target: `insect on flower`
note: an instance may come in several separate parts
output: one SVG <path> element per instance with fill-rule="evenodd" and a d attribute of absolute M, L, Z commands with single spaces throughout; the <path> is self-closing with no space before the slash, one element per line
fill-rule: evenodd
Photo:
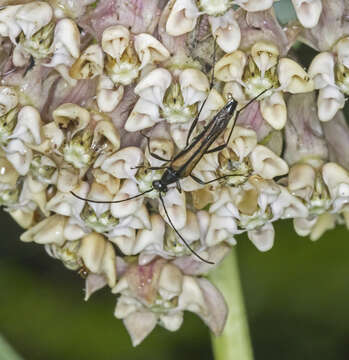
<path fill-rule="evenodd" d="M 157 191 L 166 216 L 171 226 L 187 248 L 200 260 L 209 264 L 214 264 L 214 263 L 204 259 L 198 253 L 193 250 L 174 225 L 165 206 L 162 194 L 167 193 L 169 185 L 176 183 L 177 190 L 181 193 L 181 188 L 179 180 L 189 176 L 196 182 L 202 185 L 206 185 L 221 179 L 238 175 L 225 175 L 206 182 L 192 174 L 193 170 L 205 154 L 221 151 L 228 145 L 235 126 L 236 120 L 240 112 L 251 103 L 270 89 L 266 89 L 248 102 L 247 104 L 237 111 L 236 110 L 238 102 L 230 96 L 227 102 L 224 106 L 206 125 L 196 137 L 190 142 L 191 135 L 196 127 L 201 112 L 207 99 L 203 102 L 199 111 L 192 123 L 187 136 L 185 148 L 171 159 L 165 159 L 154 153 L 150 149 L 150 138 L 146 135 L 140 132 L 147 140 L 147 144 L 150 155 L 159 160 L 164 161 L 166 165 L 157 167 L 149 167 L 148 170 L 165 170 L 160 179 L 153 181 L 151 188 L 141 193 L 124 200 L 110 201 L 102 201 L 86 199 L 78 195 L 71 191 L 72 195 L 81 200 L 96 203 L 110 204 L 123 202 L 137 198 L 155 190 Z M 225 143 L 210 149 L 211 145 L 215 142 L 228 126 L 235 113 L 234 121 L 227 139 Z M 210 84 L 210 88 L 213 88 L 214 70 L 213 66 Z M 214 41 L 213 64 L 215 63 L 216 49 L 216 41 Z"/>
<path fill-rule="evenodd" d="M 151 155 L 155 158 L 166 162 L 166 165 L 158 167 L 149 167 L 150 170 L 166 169 L 159 180 L 153 180 L 151 188 L 141 193 L 124 200 L 112 201 L 100 201 L 83 198 L 71 191 L 72 195 L 81 200 L 95 203 L 112 204 L 131 200 L 139 197 L 154 190 L 158 192 L 160 201 L 164 209 L 167 218 L 171 226 L 188 249 L 198 258 L 206 263 L 213 264 L 212 262 L 204 259 L 192 249 L 188 243 L 174 226 L 172 221 L 165 206 L 162 194 L 167 193 L 169 185 L 176 183 L 178 191 L 181 191 L 179 180 L 189 176 L 195 181 L 203 186 L 213 182 L 228 177 L 237 175 L 225 175 L 209 181 L 205 182 L 192 174 L 192 171 L 205 154 L 216 152 L 223 150 L 227 145 L 233 132 L 237 117 L 242 110 L 249 104 L 264 93 L 267 89 L 254 98 L 246 105 L 238 111 L 235 111 L 238 103 L 232 98 L 225 105 L 212 119 L 194 139 L 189 143 L 191 134 L 194 129 L 201 111 L 194 120 L 187 137 L 187 146 L 171 159 L 165 159 L 150 151 L 149 142 L 149 137 L 143 134 L 147 138 L 149 151 Z M 234 114 L 236 113 L 235 119 L 226 142 L 214 148 L 210 149 L 211 146 L 227 127 Z"/>

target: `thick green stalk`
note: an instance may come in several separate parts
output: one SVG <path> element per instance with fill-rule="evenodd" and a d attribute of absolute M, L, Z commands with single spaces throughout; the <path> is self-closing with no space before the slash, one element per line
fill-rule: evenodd
<path fill-rule="evenodd" d="M 3 360 L 22 360 L 22 359 L 11 347 L 5 340 L 0 333 L 0 359 Z"/>
<path fill-rule="evenodd" d="M 231 252 L 217 268 L 209 274 L 209 279 L 222 293 L 227 303 L 229 311 L 228 318 L 222 335 L 218 336 L 212 335 L 212 341 L 214 356 L 214 360 L 253 360 L 253 354 L 249 335 L 248 326 L 243 300 L 243 298 L 235 249 L 233 248 Z"/>

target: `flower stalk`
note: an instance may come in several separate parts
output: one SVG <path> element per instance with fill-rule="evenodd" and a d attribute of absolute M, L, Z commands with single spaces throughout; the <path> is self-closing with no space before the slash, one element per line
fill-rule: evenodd
<path fill-rule="evenodd" d="M 6 360 L 22 360 L 22 356 L 21 358 L 15 351 L 4 338 L 0 335 L 0 354 L 1 354 L 3 359 Z"/>
<path fill-rule="evenodd" d="M 215 360 L 252 360 L 253 356 L 246 313 L 244 304 L 237 260 L 237 255 L 234 247 L 222 262 L 219 267 L 210 272 L 209 277 L 210 281 L 221 291 L 226 301 L 229 310 L 225 328 L 220 336 L 211 335 L 213 351 Z"/>

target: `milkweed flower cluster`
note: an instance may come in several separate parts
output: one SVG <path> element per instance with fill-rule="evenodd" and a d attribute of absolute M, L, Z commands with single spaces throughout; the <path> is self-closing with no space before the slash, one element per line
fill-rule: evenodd
<path fill-rule="evenodd" d="M 205 277 L 237 243 L 239 234 L 245 233 L 259 251 L 272 249 L 275 237 L 273 222 L 282 219 L 293 219 L 295 231 L 316 241 L 327 230 L 344 223 L 349 227 L 349 130 L 341 110 L 349 91 L 349 30 L 344 2 L 325 0 L 292 1 L 298 18 L 296 23 L 281 27 L 275 16 L 272 0 L 211 1 L 207 0 L 134 1 L 110 0 L 90 1 L 49 0 L 45 1 L 8 1 L 0 6 L 0 203 L 25 231 L 20 240 L 44 245 L 48 254 L 85 278 L 85 299 L 104 286 L 108 286 L 113 294 L 118 294 L 114 316 L 123 320 L 134 345 L 139 344 L 158 324 L 173 332 L 182 325 L 184 310 L 194 312 L 218 335 L 224 327 L 227 311 L 223 295 Z M 161 179 L 166 162 L 186 147 L 186 139 L 193 120 L 198 117 L 192 140 L 227 102 L 235 99 L 239 109 L 263 92 L 262 96 L 244 108 L 212 146 L 222 150 L 205 154 L 191 172 L 193 177 L 182 178 L 162 194 L 163 204 L 156 190 L 150 191 L 153 181 Z M 298 39 L 319 51 L 307 70 L 300 65 L 291 48 Z M 199 256 L 215 263 L 211 265 L 193 256 L 178 235 L 177 230 Z M 209 184 L 195 182 L 196 177 Z"/>

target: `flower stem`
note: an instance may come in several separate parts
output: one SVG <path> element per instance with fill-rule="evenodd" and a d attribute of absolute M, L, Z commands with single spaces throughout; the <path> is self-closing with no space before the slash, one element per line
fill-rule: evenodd
<path fill-rule="evenodd" d="M 229 312 L 226 324 L 223 333 L 219 336 L 211 336 L 215 360 L 253 360 L 253 353 L 249 335 L 247 319 L 243 301 L 243 298 L 235 249 L 233 248 L 230 253 L 217 268 L 210 273 L 209 278 L 212 282 L 222 293 L 227 303 Z"/>
<path fill-rule="evenodd" d="M 2 336 L 0 333 L 0 358 L 3 360 L 20 360 L 22 359 L 11 347 Z"/>

